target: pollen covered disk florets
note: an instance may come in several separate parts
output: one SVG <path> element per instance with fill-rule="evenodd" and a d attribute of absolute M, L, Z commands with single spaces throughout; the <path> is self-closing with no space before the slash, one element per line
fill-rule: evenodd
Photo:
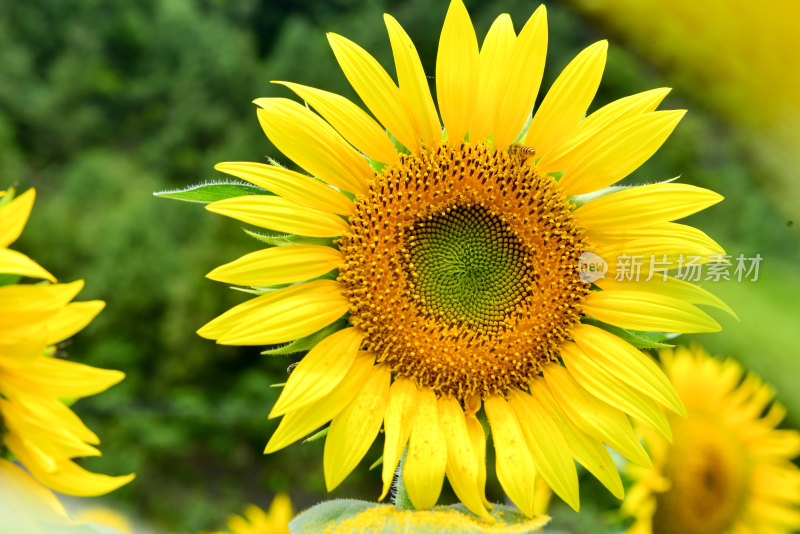
<path fill-rule="evenodd" d="M 525 388 L 546 362 L 557 361 L 558 345 L 569 338 L 571 328 L 581 320 L 581 304 L 590 287 L 578 277 L 579 257 L 586 247 L 571 215 L 571 207 L 554 179 L 485 144 L 441 145 L 401 157 L 400 163 L 386 168 L 369 184 L 369 191 L 357 199 L 349 230 L 338 243 L 347 261 L 338 273 L 350 303 L 350 322 L 366 332 L 365 347 L 391 366 L 395 375 L 413 378 L 419 385 L 431 387 L 439 395 L 452 395 L 465 402 L 475 395 L 505 394 L 512 388 Z"/>

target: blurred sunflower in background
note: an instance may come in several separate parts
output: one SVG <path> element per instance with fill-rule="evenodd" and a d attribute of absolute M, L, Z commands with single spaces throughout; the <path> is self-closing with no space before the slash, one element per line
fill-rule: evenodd
<path fill-rule="evenodd" d="M 218 534 L 290 534 L 288 525 L 294 514 L 292 504 L 288 495 L 282 493 L 275 496 L 267 512 L 254 505 L 250 505 L 245 508 L 243 515 L 233 515 L 228 522 L 228 530 L 219 532 Z"/>
<path fill-rule="evenodd" d="M 270 345 L 294 342 L 285 350 L 309 351 L 292 372 L 270 416 L 284 416 L 264 452 L 281 449 L 331 421 L 323 453 L 326 485 L 331 491 L 354 469 L 384 427 L 383 497 L 406 450 L 401 477 L 415 509 L 429 509 L 437 503 L 445 474 L 459 499 L 473 512 L 486 518 L 486 435 L 478 417 L 483 407 L 493 436 L 498 480 L 511 500 L 528 516 L 535 514 L 534 483 L 536 473 L 573 508 L 579 508 L 577 459 L 619 498 L 624 489 L 605 443 L 638 465 L 651 466 L 627 416 L 671 440 L 670 425 L 660 406 L 685 415 L 680 398 L 656 364 L 630 343 L 637 331 L 708 332 L 720 326 L 697 305 L 728 307 L 703 289 L 665 274 L 645 284 L 620 276 L 626 267 L 616 258 L 639 255 L 673 261 L 682 253 L 708 258 L 724 251 L 714 240 L 693 227 L 672 222 L 718 203 L 723 197 L 703 188 L 670 182 L 631 187 L 614 187 L 658 150 L 681 119 L 685 111 L 655 111 L 669 90 L 656 89 L 617 100 L 585 116 L 600 84 L 608 46 L 604 40 L 584 49 L 560 74 L 531 118 L 544 68 L 548 37 L 545 7 L 540 7 L 517 34 L 508 15 L 498 16 L 480 47 L 464 4 L 451 2 L 439 42 L 435 78 L 438 112 L 417 52 L 408 35 L 390 15 L 384 16 L 394 55 L 398 83 L 362 48 L 340 35 L 328 35 L 339 66 L 374 118 L 343 96 L 281 81 L 314 109 L 281 97 L 257 99 L 259 121 L 270 142 L 312 177 L 271 163 L 227 162 L 215 168 L 265 189 L 262 193 L 211 202 L 207 209 L 271 231 L 253 235 L 270 246 L 211 271 L 211 279 L 252 288 L 259 296 L 229 310 L 199 330 L 199 335 L 228 345 Z M 588 252 L 609 262 L 606 278 L 585 281 L 579 265 Z"/>
<path fill-rule="evenodd" d="M 646 432 L 646 445 L 653 458 L 653 468 L 630 467 L 630 473 L 636 481 L 623 504 L 623 511 L 637 519 L 629 534 L 727 534 L 751 532 L 790 533 L 800 529 L 800 470 L 792 461 L 800 452 L 800 432 L 777 429 L 787 412 L 781 403 L 773 402 L 775 391 L 752 372 L 748 373 L 736 362 L 711 357 L 705 350 L 695 347 L 661 351 L 662 365 L 688 411 L 685 419 L 669 416 L 674 436 L 672 445 L 651 432 Z"/>
<path fill-rule="evenodd" d="M 100 495 L 111 491 L 130 481 L 134 475 L 112 477 L 87 471 L 74 462 L 72 458 L 100 455 L 98 438 L 64 402 L 96 394 L 119 382 L 125 375 L 120 371 L 100 369 L 56 357 L 57 344 L 69 338 L 86 326 L 105 307 L 102 301 L 71 302 L 83 286 L 83 281 L 61 284 L 43 268 L 25 255 L 8 248 L 20 235 L 27 221 L 34 202 L 35 192 L 31 189 L 14 199 L 12 190 L 0 192 L 0 450 L 4 456 L 16 459 L 42 484 L 59 492 L 81 496 Z M 37 284 L 17 284 L 22 276 L 47 280 Z M 0 462 L 0 466 L 11 466 L 6 462 Z"/>

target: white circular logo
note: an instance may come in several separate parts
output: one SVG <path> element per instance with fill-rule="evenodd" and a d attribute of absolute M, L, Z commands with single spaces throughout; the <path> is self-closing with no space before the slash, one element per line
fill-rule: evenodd
<path fill-rule="evenodd" d="M 579 259 L 579 276 L 581 280 L 587 283 L 591 283 L 603 278 L 608 270 L 608 265 L 604 259 L 596 254 L 587 251 L 587 252 L 582 253 Z"/>

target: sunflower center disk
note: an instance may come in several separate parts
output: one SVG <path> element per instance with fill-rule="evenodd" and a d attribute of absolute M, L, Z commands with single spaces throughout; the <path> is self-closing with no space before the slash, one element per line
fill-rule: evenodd
<path fill-rule="evenodd" d="M 515 303 L 525 298 L 533 286 L 534 273 L 522 243 L 498 215 L 481 206 L 455 206 L 417 221 L 409 230 L 406 261 L 411 275 L 409 283 L 413 296 L 444 321 L 456 322 L 483 330 L 496 330 L 513 311 Z"/>
<path fill-rule="evenodd" d="M 486 145 L 443 145 L 401 158 L 401 163 L 388 167 L 371 182 L 368 193 L 357 199 L 349 230 L 338 243 L 346 261 L 338 275 L 350 302 L 350 322 L 366 331 L 365 347 L 391 366 L 396 376 L 410 377 L 420 385 L 431 387 L 439 395 L 453 395 L 464 402 L 474 395 L 505 394 L 512 388 L 525 388 L 546 362 L 557 360 L 559 344 L 569 338 L 571 328 L 581 319 L 581 303 L 589 288 L 578 276 L 579 258 L 584 249 L 581 232 L 571 219 L 571 208 L 551 178 Z"/>

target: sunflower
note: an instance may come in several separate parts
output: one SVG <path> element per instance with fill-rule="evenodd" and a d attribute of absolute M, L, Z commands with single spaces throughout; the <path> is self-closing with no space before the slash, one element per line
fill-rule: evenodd
<path fill-rule="evenodd" d="M 330 421 L 323 458 L 326 485 L 331 491 L 355 468 L 383 427 L 383 496 L 387 494 L 404 451 L 402 478 L 414 507 L 424 510 L 436 505 L 445 475 L 463 504 L 485 518 L 486 434 L 479 417 L 484 412 L 494 439 L 497 477 L 508 496 L 527 516 L 534 514 L 534 480 L 536 473 L 573 508 L 579 508 L 576 458 L 619 498 L 624 490 L 604 442 L 638 464 L 650 465 L 627 416 L 669 437 L 671 428 L 658 405 L 683 415 L 682 403 L 657 365 L 618 334 L 625 331 L 714 332 L 720 326 L 696 305 L 725 306 L 706 291 L 668 275 L 643 284 L 619 275 L 628 267 L 616 257 L 722 253 L 722 248 L 698 229 L 672 222 L 721 201 L 716 192 L 676 183 L 610 188 L 649 158 L 667 138 L 685 111 L 655 111 L 669 90 L 657 89 L 617 100 L 584 117 L 599 85 L 606 58 L 606 41 L 587 47 L 565 68 L 531 117 L 544 69 L 547 39 L 546 10 L 540 6 L 517 35 L 508 15 L 498 16 L 480 47 L 462 0 L 451 2 L 439 42 L 435 76 L 438 113 L 413 42 L 393 17 L 385 16 L 399 83 L 367 52 L 341 35 L 327 36 L 340 67 L 371 115 L 341 96 L 310 87 L 281 81 L 311 107 L 283 98 L 257 98 L 258 119 L 269 140 L 308 175 L 273 164 L 226 162 L 215 168 L 268 191 L 211 202 L 206 209 L 272 231 L 257 237 L 271 245 L 211 271 L 209 279 L 249 287 L 260 295 L 231 309 L 197 331 L 200 335 L 226 345 L 271 345 L 295 341 L 290 347 L 308 351 L 290 375 L 269 417 L 284 416 L 264 452 L 279 450 Z M 590 284 L 579 267 L 586 254 L 608 260 L 608 274 Z"/>
<path fill-rule="evenodd" d="M 26 284 L 13 283 L 21 276 L 56 281 L 52 275 L 28 257 L 7 247 L 21 235 L 33 205 L 35 193 L 32 189 L 15 198 L 8 192 L 0 192 L 0 355 L 0 452 L 13 455 L 41 483 L 59 492 L 83 496 L 105 494 L 130 481 L 134 475 L 113 477 L 89 472 L 72 461 L 74 457 L 99 455 L 98 438 L 63 401 L 76 399 L 101 392 L 122 379 L 125 375 L 119 371 L 100 369 L 55 357 L 56 345 L 84 328 L 105 307 L 102 301 L 71 302 L 83 286 L 83 282 Z"/>
<path fill-rule="evenodd" d="M 228 522 L 228 533 L 233 534 L 290 534 L 288 525 L 293 516 L 292 502 L 286 494 L 281 493 L 275 496 L 267 512 L 254 505 L 248 506 L 244 511 L 243 516 L 237 515 L 232 516 Z"/>
<path fill-rule="evenodd" d="M 800 530 L 800 470 L 792 461 L 800 452 L 800 433 L 794 430 L 775 429 L 787 413 L 783 405 L 773 401 L 775 392 L 752 373 L 746 373 L 736 361 L 714 358 L 698 347 L 661 351 L 663 366 L 689 413 L 686 419 L 670 417 L 675 437 L 671 445 L 656 435 L 645 433 L 646 443 L 652 455 L 653 465 L 651 469 L 638 468 L 630 469 L 636 482 L 623 504 L 623 511 L 637 518 L 630 534 L 727 534 L 753 532 L 788 533 Z"/>

